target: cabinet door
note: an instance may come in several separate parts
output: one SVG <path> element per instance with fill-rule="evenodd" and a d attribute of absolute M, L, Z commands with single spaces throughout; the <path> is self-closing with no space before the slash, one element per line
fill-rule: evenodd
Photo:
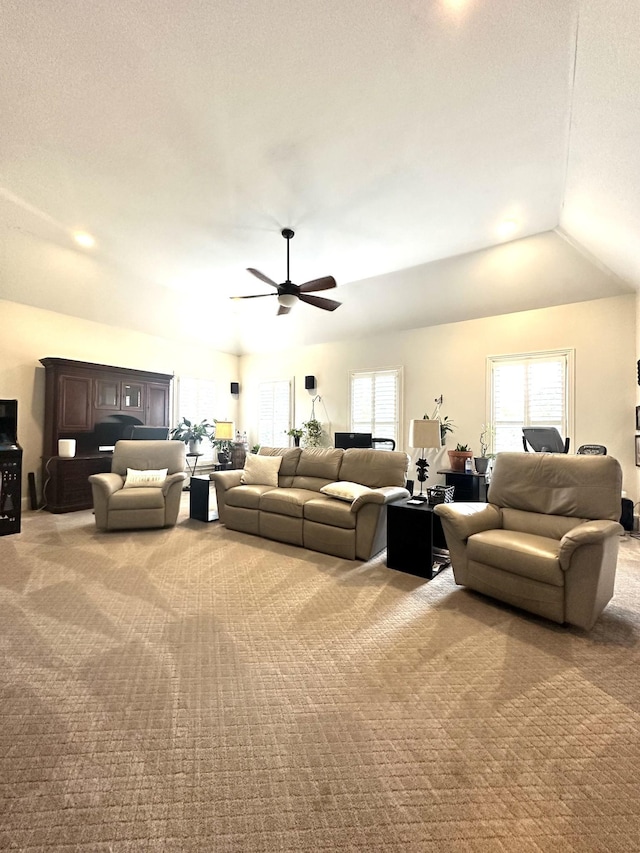
<path fill-rule="evenodd" d="M 144 411 L 144 385 L 141 383 L 135 383 L 123 382 L 121 386 L 121 411 Z"/>
<path fill-rule="evenodd" d="M 165 385 L 157 383 L 149 383 L 146 388 L 147 394 L 145 424 L 151 426 L 169 426 L 169 387 Z"/>
<path fill-rule="evenodd" d="M 120 406 L 120 383 L 117 379 L 101 378 L 95 380 L 95 408 L 101 410 L 119 410 Z"/>
<path fill-rule="evenodd" d="M 58 432 L 88 431 L 92 428 L 91 415 L 92 379 L 87 377 L 61 375 L 59 379 L 59 407 Z"/>

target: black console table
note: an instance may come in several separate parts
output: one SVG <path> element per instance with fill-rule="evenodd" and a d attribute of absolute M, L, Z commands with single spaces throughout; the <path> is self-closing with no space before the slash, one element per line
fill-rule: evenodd
<path fill-rule="evenodd" d="M 407 500 L 389 504 L 387 508 L 387 567 L 410 573 L 430 580 L 440 571 L 450 565 L 448 554 L 440 555 L 442 559 L 436 559 L 434 549 L 446 551 L 446 543 L 440 519 L 434 512 L 434 507 L 425 502 L 411 503 Z"/>
<path fill-rule="evenodd" d="M 454 471 L 450 469 L 443 469 L 436 472 L 445 476 L 445 481 L 447 486 L 454 486 L 455 489 L 453 499 L 456 502 L 486 502 L 488 485 L 485 474 L 471 473 Z"/>

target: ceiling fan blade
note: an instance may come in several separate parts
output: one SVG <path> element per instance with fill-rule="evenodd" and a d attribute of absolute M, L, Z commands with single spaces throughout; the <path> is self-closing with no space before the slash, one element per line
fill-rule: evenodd
<path fill-rule="evenodd" d="M 341 303 L 333 300 L 306 294 L 300 292 L 299 300 L 314 306 L 325 310 L 332 311 L 341 305 Z"/>
<path fill-rule="evenodd" d="M 291 308 L 286 306 L 280 305 L 277 314 L 277 316 L 287 314 L 290 312 Z"/>
<path fill-rule="evenodd" d="M 308 281 L 299 286 L 299 291 L 302 293 L 306 293 L 323 290 L 334 288 L 337 286 L 335 279 L 331 276 L 327 276 L 325 277 Z"/>
<path fill-rule="evenodd" d="M 259 298 L 270 296 L 277 296 L 277 293 L 267 293 L 265 294 L 258 294 L 239 296 L 231 296 L 230 298 L 234 300 L 246 299 Z"/>
<path fill-rule="evenodd" d="M 247 268 L 247 271 L 264 282 L 274 287 L 278 287 L 278 284 L 262 273 L 260 271 L 253 268 Z"/>

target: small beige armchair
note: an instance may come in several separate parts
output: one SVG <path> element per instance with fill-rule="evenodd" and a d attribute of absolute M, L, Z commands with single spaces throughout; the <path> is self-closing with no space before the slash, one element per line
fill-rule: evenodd
<path fill-rule="evenodd" d="M 558 623 L 568 623 L 589 630 L 613 595 L 620 533 L 622 472 L 618 461 L 609 456 L 573 456 L 549 453 L 501 453 L 497 456 L 488 494 L 489 503 L 455 503 L 438 505 L 435 509 L 441 520 L 450 554 L 455 582 Z"/>
<path fill-rule="evenodd" d="M 89 478 L 91 484 L 96 525 L 101 530 L 169 527 L 176 524 L 183 485 L 186 478 L 185 472 L 186 450 L 184 442 L 153 440 L 147 441 L 121 440 L 116 443 L 113 457 L 111 473 L 92 474 Z M 128 468 L 138 471 L 156 470 L 167 468 L 167 478 L 161 487 L 124 488 Z"/>

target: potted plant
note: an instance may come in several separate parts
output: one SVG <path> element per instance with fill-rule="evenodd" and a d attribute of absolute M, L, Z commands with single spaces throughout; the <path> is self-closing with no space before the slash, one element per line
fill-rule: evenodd
<path fill-rule="evenodd" d="M 449 450 L 448 453 L 451 470 L 458 472 L 464 472 L 466 459 L 473 459 L 473 453 L 467 445 L 458 443 L 455 450 Z"/>
<path fill-rule="evenodd" d="M 304 444 L 308 447 L 317 447 L 321 445 L 323 434 L 323 428 L 321 422 L 313 417 L 308 421 L 303 423 Z"/>
<path fill-rule="evenodd" d="M 489 424 L 482 424 L 479 440 L 480 446 L 480 457 L 474 457 L 474 461 L 476 472 L 480 474 L 486 474 L 489 462 L 495 455 L 488 452 L 494 434 L 493 427 Z"/>
<path fill-rule="evenodd" d="M 299 428 L 292 428 L 287 431 L 286 434 L 294 439 L 294 446 L 298 448 L 300 444 L 300 440 L 303 435 L 303 430 Z"/>
<path fill-rule="evenodd" d="M 216 426 L 203 419 L 200 423 L 192 423 L 192 421 L 183 417 L 177 426 L 171 430 L 170 434 L 172 439 L 182 441 L 189 446 L 189 453 L 199 453 L 202 442 L 205 438 L 213 442 L 213 433 Z"/>

